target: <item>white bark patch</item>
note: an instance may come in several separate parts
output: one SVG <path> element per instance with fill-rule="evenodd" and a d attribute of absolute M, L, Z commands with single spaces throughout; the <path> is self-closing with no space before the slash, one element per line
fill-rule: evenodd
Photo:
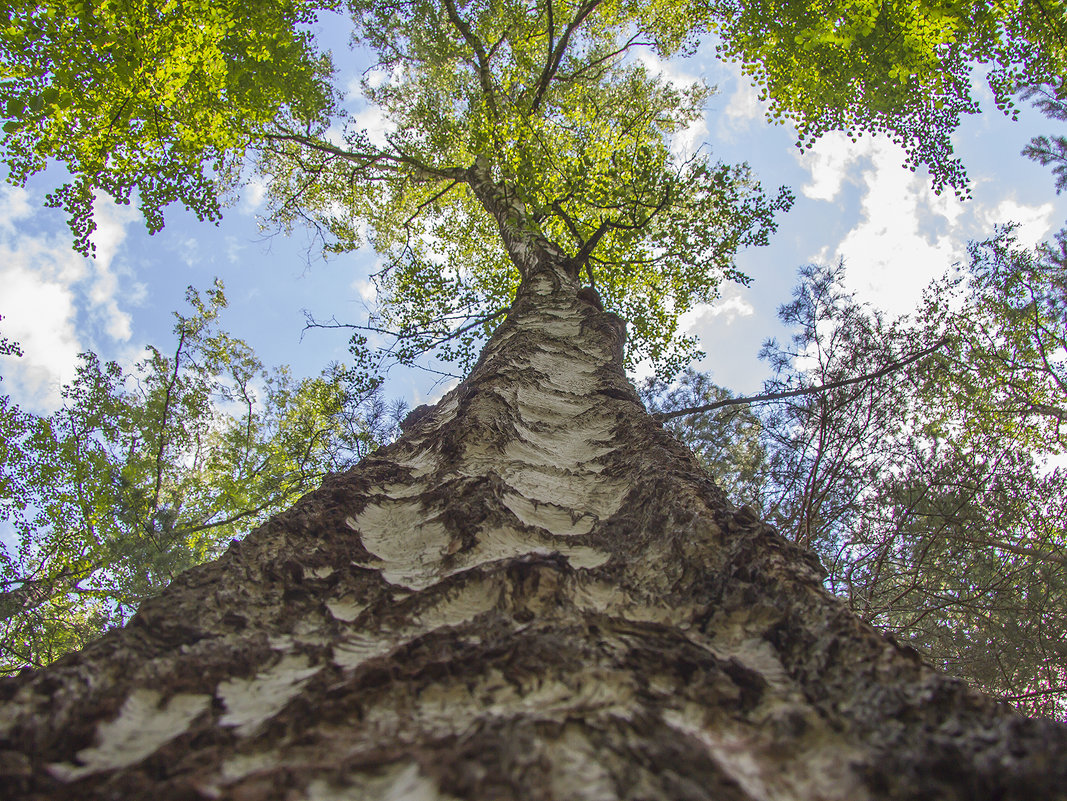
<path fill-rule="evenodd" d="M 452 539 L 444 524 L 426 510 L 418 499 L 394 501 L 383 499 L 366 507 L 349 525 L 360 533 L 364 547 L 386 564 L 380 571 L 386 581 L 419 591 L 432 584 L 441 577 L 440 568 L 442 558 L 446 555 Z"/>
<path fill-rule="evenodd" d="M 558 553 L 566 557 L 574 568 L 592 569 L 603 564 L 610 558 L 610 554 L 588 546 L 560 544 L 531 543 L 530 536 L 510 527 L 499 527 L 479 532 L 479 543 L 469 554 L 464 554 L 463 565 L 452 573 L 479 565 L 528 554 L 548 555 Z"/>
<path fill-rule="evenodd" d="M 330 613 L 334 618 L 343 622 L 352 622 L 360 615 L 367 605 L 356 601 L 352 598 L 347 596 L 342 598 L 326 601 L 326 605 Z"/>
<path fill-rule="evenodd" d="M 116 719 L 99 724 L 96 731 L 96 745 L 78 752 L 77 759 L 84 764 L 58 763 L 49 766 L 49 772 L 62 781 L 71 781 L 98 772 L 123 768 L 141 761 L 164 745 L 185 732 L 196 718 L 210 707 L 211 697 L 207 695 L 181 694 L 171 697 L 165 705 L 159 705 L 162 697 L 159 692 L 147 689 L 135 689 L 126 699 Z"/>
<path fill-rule="evenodd" d="M 286 655 L 277 664 L 249 679 L 228 680 L 218 685 L 216 694 L 225 705 L 227 712 L 220 720 L 222 726 L 237 727 L 237 733 L 242 736 L 250 734 L 263 722 L 277 714 L 301 689 L 308 679 L 320 670 L 321 666 L 311 667 L 307 658 L 301 655 Z"/>
<path fill-rule="evenodd" d="M 414 479 L 424 476 L 436 470 L 439 464 L 440 457 L 430 449 L 422 448 L 407 456 L 400 456 L 394 460 L 396 464 L 410 471 L 410 475 Z"/>
<path fill-rule="evenodd" d="M 551 352 L 543 347 L 527 355 L 526 360 L 529 367 L 541 373 L 543 377 L 539 383 L 540 388 L 569 394 L 578 398 L 587 397 L 599 386 L 595 371 L 596 361 L 576 360 L 574 350 Z"/>
<path fill-rule="evenodd" d="M 725 649 L 720 649 L 714 639 L 710 650 L 721 658 L 725 656 L 734 656 L 747 667 L 759 673 L 773 687 L 779 690 L 793 686 L 792 680 L 782 664 L 774 647 L 763 638 L 748 638 Z"/>
<path fill-rule="evenodd" d="M 415 763 L 387 766 L 380 775 L 360 777 L 347 786 L 339 787 L 318 779 L 311 782 L 306 789 L 306 801 L 364 801 L 369 798 L 378 801 L 452 801 L 453 796 L 442 793 L 432 781 L 421 773 Z"/>
<path fill-rule="evenodd" d="M 536 502 L 547 503 L 591 513 L 600 519 L 607 519 L 619 509 L 629 489 L 625 484 L 600 478 L 593 474 L 569 473 L 546 467 L 525 466 L 520 469 L 506 471 L 502 479 L 518 494 Z"/>
<path fill-rule="evenodd" d="M 533 467 L 546 468 L 559 471 L 582 471 L 594 475 L 602 471 L 604 467 L 596 462 L 571 460 L 569 464 L 556 455 L 533 443 L 521 440 L 511 440 L 505 445 L 504 462 L 513 471 L 523 468 Z M 590 459 L 612 452 L 610 448 L 604 448 L 599 450 L 591 449 L 583 453 L 583 459 L 585 454 L 591 454 Z"/>
<path fill-rule="evenodd" d="M 517 423 L 516 429 L 521 439 L 535 447 L 542 459 L 546 457 L 553 459 L 547 463 L 564 469 L 581 467 L 612 452 L 616 447 L 610 443 L 612 432 L 612 422 L 599 417 L 587 422 L 581 418 L 564 418 L 556 421 L 552 427 L 541 425 L 536 429 Z"/>
<path fill-rule="evenodd" d="M 268 639 L 271 648 L 276 651 L 285 652 L 293 650 L 296 644 L 296 642 L 293 637 L 287 634 L 271 635 Z"/>
<path fill-rule="evenodd" d="M 427 489 L 426 485 L 418 482 L 412 482 L 407 484 L 387 484 L 382 487 L 382 494 L 387 498 L 394 500 L 408 499 L 425 493 Z"/>
<path fill-rule="evenodd" d="M 440 628 L 465 624 L 477 616 L 496 607 L 499 597 L 499 589 L 495 585 L 479 581 L 456 588 L 413 618 L 413 625 L 377 636 L 369 634 L 356 634 L 334 646 L 333 662 L 342 668 L 352 669 L 373 658 L 384 655 L 426 633 Z"/>
<path fill-rule="evenodd" d="M 566 393 L 550 393 L 534 388 L 522 388 L 515 399 L 515 405 L 519 418 L 531 424 L 553 419 L 574 420 L 591 412 L 593 407 L 587 396 L 576 397 Z"/>
<path fill-rule="evenodd" d="M 460 734 L 488 716 L 511 717 L 560 722 L 576 719 L 593 720 L 598 717 L 628 719 L 638 703 L 632 676 L 626 673 L 597 669 L 587 671 L 566 681 L 535 677 L 518 686 L 497 669 L 492 669 L 474 681 L 458 677 L 452 682 L 440 682 L 423 688 L 414 704 L 403 709 L 379 706 L 368 709 L 363 724 L 365 730 L 395 733 L 388 736 L 405 736 L 403 732 L 419 732 L 428 737 L 443 737 Z"/>
<path fill-rule="evenodd" d="M 780 748 L 762 744 L 759 734 L 727 730 L 719 724 L 714 731 L 702 725 L 708 710 L 688 703 L 684 710 L 666 710 L 662 716 L 668 725 L 701 741 L 720 768 L 754 798 L 769 801 L 807 801 L 814 798 L 830 801 L 863 801 L 870 797 L 851 772 L 848 765 L 862 756 L 862 752 L 852 747 L 834 732 L 826 731 L 815 740 L 815 747 L 807 747 L 798 742 L 793 753 L 783 754 Z"/>
<path fill-rule="evenodd" d="M 589 581 L 579 585 L 576 589 L 574 597 L 575 604 L 580 608 L 632 621 L 658 623 L 677 625 L 678 621 L 690 619 L 693 611 L 691 607 L 677 605 L 669 607 L 659 606 L 637 602 L 613 584 L 600 581 Z M 722 656 L 719 651 L 712 651 L 718 657 Z"/>
<path fill-rule="evenodd" d="M 596 515 L 576 513 L 570 509 L 562 507 L 552 503 L 532 501 L 520 495 L 508 494 L 503 499 L 504 505 L 525 525 L 541 528 L 555 536 L 578 536 L 588 534 L 597 520 Z"/>
<path fill-rule="evenodd" d="M 476 546 L 465 553 L 455 553 L 458 542 L 442 523 L 417 500 L 391 501 L 385 499 L 369 505 L 349 525 L 360 533 L 364 547 L 386 564 L 381 568 L 381 576 L 390 583 L 418 591 L 430 586 L 442 578 L 478 565 L 532 553 L 546 554 L 558 552 L 567 557 L 575 568 L 592 568 L 601 565 L 609 558 L 608 554 L 589 547 L 548 544 L 513 527 L 492 527 L 478 531 Z M 454 556 L 451 569 L 443 567 L 443 557 Z"/>
<path fill-rule="evenodd" d="M 345 669 L 353 669 L 371 659 L 388 654 L 403 641 L 391 635 L 377 636 L 366 634 L 358 634 L 334 645 L 332 661 L 338 666 Z"/>
<path fill-rule="evenodd" d="M 534 293 L 545 296 L 553 294 L 554 290 L 554 283 L 546 273 L 538 273 L 529 283 L 530 288 Z M 516 243 L 512 247 L 521 257 L 525 258 L 534 253 L 533 248 L 523 243 Z M 530 263 L 536 267 L 537 259 L 529 259 Z"/>
<path fill-rule="evenodd" d="M 265 753 L 237 754 L 227 759 L 221 766 L 221 775 L 225 783 L 231 783 L 253 773 L 277 767 L 282 762 L 282 755 L 275 751 L 270 751 Z"/>
<path fill-rule="evenodd" d="M 583 801 L 615 801 L 619 798 L 614 777 L 597 756 L 604 756 L 602 749 L 590 743 L 588 737 L 572 724 L 567 726 L 561 737 L 546 743 L 552 766 L 551 783 L 554 791 L 553 796 L 559 798 L 579 798 Z"/>
<path fill-rule="evenodd" d="M 431 631 L 442 627 L 463 625 L 478 616 L 495 608 L 499 602 L 500 590 L 496 584 L 484 581 L 476 581 L 456 588 L 447 593 L 444 598 L 438 601 L 416 615 L 417 625 L 420 633 Z"/>

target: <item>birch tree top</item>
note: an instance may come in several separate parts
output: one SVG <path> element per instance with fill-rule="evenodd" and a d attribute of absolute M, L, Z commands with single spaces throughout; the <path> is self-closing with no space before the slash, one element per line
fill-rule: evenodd
<path fill-rule="evenodd" d="M 293 129 L 268 136 L 260 166 L 269 174 L 275 216 L 285 221 L 310 216 L 339 250 L 357 246 L 365 221 L 374 247 L 392 259 L 378 279 L 392 305 L 381 323 L 404 336 L 413 329 L 428 333 L 431 342 L 448 335 L 452 326 L 494 321 L 509 303 L 522 276 L 521 250 L 534 242 L 553 247 L 631 323 L 631 362 L 647 357 L 669 370 L 688 357 L 694 343 L 676 338 L 677 317 L 695 302 L 711 300 L 722 278 L 743 278 L 732 265 L 738 247 L 766 242 L 774 211 L 789 206 L 788 192 L 769 201 L 745 168 L 715 164 L 702 154 L 682 161 L 671 153 L 670 136 L 697 118 L 707 91 L 702 87 L 677 87 L 631 56 L 640 47 L 665 58 L 685 48 L 695 32 L 681 7 L 615 0 L 578 3 L 454 3 L 353 3 L 358 39 L 375 50 L 381 62 L 364 82 L 364 92 L 385 111 L 396 131 L 379 147 L 361 130 L 349 125 L 341 145 L 328 140 L 328 132 Z M 467 361 L 475 354 L 469 338 L 453 345 Z M 428 342 L 416 336 L 409 341 L 412 354 Z"/>
<path fill-rule="evenodd" d="M 163 226 L 163 207 L 177 199 L 203 218 L 217 219 L 225 192 L 237 186 L 246 153 L 269 180 L 273 216 L 284 225 L 306 220 L 318 228 L 332 250 L 347 250 L 368 239 L 388 259 L 377 279 L 385 304 L 371 327 L 397 335 L 392 355 L 408 360 L 435 343 L 461 362 L 473 358 L 477 339 L 497 322 L 522 278 L 500 225 L 529 242 L 551 243 L 630 324 L 630 361 L 647 358 L 667 373 L 691 356 L 696 344 L 676 336 L 678 316 L 696 303 L 712 299 L 720 280 L 746 280 L 733 265 L 737 248 L 764 242 L 790 195 L 766 196 L 744 166 L 717 165 L 702 152 L 684 159 L 671 151 L 671 137 L 700 115 L 707 88 L 675 85 L 644 63 L 683 54 L 710 29 L 720 33 L 724 55 L 740 58 L 772 98 L 772 113 L 797 123 L 802 143 L 828 130 L 890 131 L 907 147 L 912 165 L 929 164 L 936 186 L 964 187 L 962 168 L 952 160 L 949 136 L 962 114 L 978 110 L 970 94 L 971 61 L 993 61 L 991 82 L 1002 104 L 1017 87 L 1051 81 L 1065 71 L 1063 5 L 1055 0 L 1013 3 L 709 2 L 686 4 L 604 0 L 516 2 L 349 2 L 358 40 L 376 52 L 380 67 L 364 76 L 363 89 L 395 128 L 383 144 L 343 118 L 328 80 L 329 66 L 301 27 L 318 10 L 336 4 L 283 0 L 255 4 L 122 0 L 73 5 L 19 1 L 7 5 L 7 23 L 0 34 L 5 159 L 16 183 L 56 159 L 72 176 L 51 198 L 69 213 L 77 247 L 90 247 L 93 193 L 101 190 L 127 203 L 135 192 L 150 230 Z"/>

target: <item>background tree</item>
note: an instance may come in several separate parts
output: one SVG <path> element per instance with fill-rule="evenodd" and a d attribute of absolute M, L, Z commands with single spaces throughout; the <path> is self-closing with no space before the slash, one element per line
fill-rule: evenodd
<path fill-rule="evenodd" d="M 357 396 L 338 365 L 316 378 L 295 381 L 284 367 L 268 372 L 248 345 L 219 328 L 219 315 L 226 303 L 220 282 L 205 295 L 189 289 L 190 313 L 176 316 L 175 344 L 170 355 L 150 345 L 146 358 L 128 371 L 85 352 L 73 383 L 63 389 L 63 406 L 45 417 L 20 410 L 5 395 L 0 402 L 0 514 L 11 535 L 0 553 L 0 673 L 45 665 L 128 620 L 143 599 L 156 594 L 182 570 L 218 556 L 227 545 L 320 483 L 326 473 L 350 466 L 389 435 L 395 420 L 377 395 Z"/>
<path fill-rule="evenodd" d="M 768 469 L 768 448 L 764 441 L 765 427 L 759 415 L 746 405 L 737 405 L 724 408 L 718 412 L 689 415 L 670 427 L 695 454 L 705 469 L 733 499 L 740 503 L 763 506 L 760 500 L 765 492 Z M 649 411 L 653 414 L 735 399 L 734 393 L 713 383 L 708 375 L 687 368 L 673 384 L 652 376 L 641 387 L 642 398 Z"/>
<path fill-rule="evenodd" d="M 1044 135 L 1035 137 L 1023 150 L 1023 154 L 1043 165 L 1051 167 L 1055 178 L 1055 185 L 1057 194 L 1067 187 L 1067 138 L 1062 135 Z M 1027 99 L 1046 116 L 1053 120 L 1062 122 L 1067 121 L 1067 83 L 1061 77 L 1046 84 L 1038 84 L 1026 87 L 1022 91 L 1022 96 Z"/>
<path fill-rule="evenodd" d="M 750 453 L 716 447 L 737 422 L 710 410 L 670 424 L 700 454 L 711 448 L 719 458 L 707 463 L 715 476 L 796 542 L 816 550 L 828 571 L 827 586 L 846 599 L 856 613 L 916 648 L 945 669 L 1032 712 L 1064 718 L 1067 596 L 1063 594 L 1066 549 L 1064 470 L 1047 462 L 1063 453 L 1062 425 L 1065 291 L 1062 240 L 1032 252 L 1019 248 L 1008 230 L 974 245 L 966 271 L 931 284 L 918 319 L 889 322 L 842 290 L 843 269 L 804 267 L 793 301 L 780 309 L 781 320 L 796 331 L 788 348 L 771 341 L 763 348 L 777 375 L 765 388 L 768 395 L 824 386 L 877 371 L 930 342 L 938 347 L 926 356 L 882 377 L 794 397 L 748 412 Z M 682 388 L 702 387 L 701 393 L 665 392 L 662 385 L 649 385 L 655 410 L 668 411 L 714 403 L 722 392 L 705 378 L 689 375 Z"/>

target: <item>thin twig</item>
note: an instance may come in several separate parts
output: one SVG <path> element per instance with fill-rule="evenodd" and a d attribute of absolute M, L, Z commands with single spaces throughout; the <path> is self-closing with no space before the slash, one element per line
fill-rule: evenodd
<path fill-rule="evenodd" d="M 935 344 L 913 354 L 905 359 L 893 362 L 875 372 L 816 386 L 785 391 L 738 398 L 732 398 L 705 405 L 667 412 L 659 412 L 653 415 L 656 420 L 663 421 L 687 415 L 711 411 L 730 406 L 767 402 L 792 397 L 819 393 L 883 377 L 931 354 L 946 344 L 947 339 L 943 338 Z"/>

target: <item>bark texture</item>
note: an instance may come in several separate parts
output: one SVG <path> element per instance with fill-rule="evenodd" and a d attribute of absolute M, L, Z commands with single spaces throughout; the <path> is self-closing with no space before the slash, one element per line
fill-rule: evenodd
<path fill-rule="evenodd" d="M 733 507 L 687 452 L 647 415 L 621 369 L 624 323 L 579 296 L 574 266 L 539 248 L 525 254 L 524 287 L 470 377 L 432 408 L 417 409 L 400 440 L 326 483 L 211 563 L 185 572 L 127 626 L 53 666 L 0 682 L 0 797 L 34 799 L 568 799 L 1037 799 L 1067 798 L 1067 733 L 1051 722 L 1026 719 L 935 671 L 858 620 L 822 589 L 820 564 L 746 510 Z"/>

